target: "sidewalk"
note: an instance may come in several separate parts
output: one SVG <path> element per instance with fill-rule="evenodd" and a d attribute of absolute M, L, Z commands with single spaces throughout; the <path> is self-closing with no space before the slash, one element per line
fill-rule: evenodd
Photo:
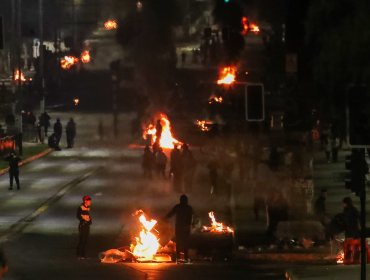
<path fill-rule="evenodd" d="M 334 265 L 330 266 L 318 266 L 302 268 L 297 268 L 286 271 L 286 279 L 291 280 L 317 280 L 321 279 L 340 280 L 356 279 L 360 279 L 360 265 Z M 370 266 L 367 266 L 367 279 L 369 279 L 370 271 Z"/>

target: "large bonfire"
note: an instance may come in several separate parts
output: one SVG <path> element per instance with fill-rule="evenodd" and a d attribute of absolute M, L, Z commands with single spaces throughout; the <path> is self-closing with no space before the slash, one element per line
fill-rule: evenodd
<path fill-rule="evenodd" d="M 148 141 L 150 141 L 150 145 L 153 145 L 154 143 L 158 143 L 160 147 L 164 148 L 173 149 L 174 145 L 181 144 L 181 142 L 174 138 L 171 131 L 171 126 L 170 122 L 168 118 L 165 114 L 161 113 L 160 113 L 156 116 L 155 120 L 159 120 L 162 127 L 162 132 L 160 136 L 160 139 L 157 139 L 158 135 L 156 125 L 153 123 L 151 123 L 144 125 L 143 132 L 143 138 Z"/>

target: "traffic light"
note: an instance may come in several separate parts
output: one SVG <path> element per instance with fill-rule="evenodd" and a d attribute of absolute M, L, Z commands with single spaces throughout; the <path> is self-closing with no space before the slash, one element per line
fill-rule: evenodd
<path fill-rule="evenodd" d="M 362 147 L 370 145 L 370 97 L 366 86 L 362 85 L 354 85 L 349 88 L 347 94 L 348 116 L 349 130 L 349 141 L 351 146 L 356 147 Z"/>
<path fill-rule="evenodd" d="M 263 121 L 265 117 L 264 100 L 264 88 L 262 84 L 247 84 L 246 87 L 245 95 L 246 109 L 246 120 L 249 121 Z"/>
<path fill-rule="evenodd" d="M 226 4 L 230 2 L 230 0 L 224 0 L 224 4 L 225 2 Z"/>
<path fill-rule="evenodd" d="M 365 159 L 365 154 L 364 149 L 352 149 L 352 153 L 351 156 L 346 157 L 345 166 L 347 170 L 350 170 L 349 176 L 345 180 L 345 187 L 358 195 L 361 195 L 365 189 L 366 177 L 367 172 L 368 174 L 368 167 L 367 163 Z"/>

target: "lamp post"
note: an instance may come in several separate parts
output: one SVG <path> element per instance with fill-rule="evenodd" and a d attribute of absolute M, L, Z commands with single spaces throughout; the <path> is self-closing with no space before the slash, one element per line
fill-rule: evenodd
<path fill-rule="evenodd" d="M 40 112 L 42 115 L 45 111 L 45 94 L 44 90 L 45 86 L 44 73 L 44 57 L 43 36 L 43 0 L 39 0 L 38 2 L 39 16 L 39 35 L 40 39 L 39 60 L 39 70 L 38 68 L 41 85 L 40 83 L 40 94 L 41 98 L 40 103 Z"/>

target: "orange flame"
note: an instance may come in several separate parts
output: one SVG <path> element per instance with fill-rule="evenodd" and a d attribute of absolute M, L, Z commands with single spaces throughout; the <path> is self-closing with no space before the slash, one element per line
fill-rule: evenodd
<path fill-rule="evenodd" d="M 163 148 L 173 149 L 175 144 L 181 144 L 181 142 L 180 142 L 172 136 L 170 122 L 165 114 L 161 113 L 160 113 L 158 118 L 156 119 L 159 119 L 162 126 L 162 132 L 161 136 L 159 140 L 159 146 Z M 151 124 L 149 124 L 144 130 L 143 134 L 143 138 L 147 140 L 150 135 L 152 144 L 157 141 L 157 137 L 156 135 L 157 131 L 155 125 Z"/>
<path fill-rule="evenodd" d="M 104 22 L 104 28 L 107 30 L 113 30 L 118 28 L 118 24 L 117 24 L 116 20 L 106 20 L 108 21 Z"/>
<path fill-rule="evenodd" d="M 216 103 L 223 103 L 223 99 L 222 96 L 217 96 L 219 97 L 215 96 L 211 96 L 208 101 L 209 104 Z"/>
<path fill-rule="evenodd" d="M 77 58 L 73 56 L 65 56 L 65 57 L 61 59 L 60 63 L 62 68 L 64 69 L 68 69 L 72 68 L 72 66 L 79 62 L 78 58 Z"/>
<path fill-rule="evenodd" d="M 234 231 L 233 229 L 227 226 L 223 225 L 223 223 L 219 222 L 217 222 L 213 211 L 209 212 L 209 214 L 211 221 L 211 227 L 203 226 L 203 231 L 216 232 L 226 232 L 233 233 Z"/>
<path fill-rule="evenodd" d="M 337 264 L 343 264 L 344 262 L 344 251 L 342 250 L 337 254 L 336 259 Z"/>
<path fill-rule="evenodd" d="M 81 59 L 82 63 L 89 63 L 91 60 L 90 52 L 87 50 L 86 50 L 82 52 L 81 55 Z"/>
<path fill-rule="evenodd" d="M 232 66 L 227 66 L 229 67 L 224 67 L 222 71 L 221 72 L 221 77 L 217 82 L 217 84 L 224 84 L 229 85 L 235 82 L 236 72 L 236 68 Z"/>
<path fill-rule="evenodd" d="M 202 131 L 210 131 L 211 128 L 208 126 L 213 124 L 213 122 L 212 121 L 202 120 L 196 120 L 195 124 L 196 124 L 198 128 Z"/>
<path fill-rule="evenodd" d="M 18 70 L 16 70 L 14 74 L 14 80 L 17 81 L 21 80 L 22 82 L 26 81 L 26 79 L 22 71 Z"/>
<path fill-rule="evenodd" d="M 242 20 L 243 29 L 242 34 L 245 35 L 249 32 L 249 31 L 254 33 L 257 34 L 260 32 L 260 29 L 258 25 L 254 23 L 250 23 L 247 17 L 243 17 Z"/>
<path fill-rule="evenodd" d="M 154 228 L 157 223 L 155 219 L 147 220 L 146 216 L 142 210 L 138 210 L 134 215 L 140 215 L 139 219 L 141 227 L 141 230 L 138 237 L 135 237 L 135 244 L 131 244 L 130 249 L 133 255 L 140 261 L 146 261 L 153 260 L 155 255 L 160 247 L 159 240 L 153 232 Z"/>

